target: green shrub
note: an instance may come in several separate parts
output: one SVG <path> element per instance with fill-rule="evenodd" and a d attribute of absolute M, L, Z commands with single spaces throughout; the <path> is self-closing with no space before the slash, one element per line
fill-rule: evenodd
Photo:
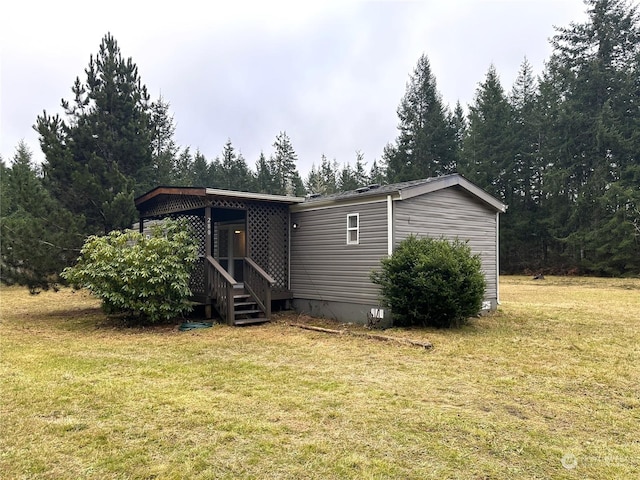
<path fill-rule="evenodd" d="M 190 274 L 197 259 L 198 247 L 187 223 L 165 219 L 161 224 L 151 226 L 151 235 L 147 236 L 131 230 L 110 232 L 107 236 L 90 236 L 83 246 L 77 265 L 64 269 L 62 276 L 76 288 L 86 288 L 102 300 L 103 309 L 109 314 L 123 314 L 134 320 L 155 322 L 176 317 L 190 310 L 191 306 L 188 300 L 191 295 L 189 287 Z"/>
<path fill-rule="evenodd" d="M 395 324 L 403 326 L 414 325 L 441 327 L 451 327 L 463 325 L 470 316 L 476 315 L 480 311 L 485 289 L 485 281 L 479 256 L 473 255 L 466 243 L 457 239 L 451 242 L 444 239 L 420 238 L 410 236 L 400 244 L 391 256 L 383 259 L 380 271 L 371 272 L 371 280 L 379 286 L 384 305 L 391 309 Z"/>

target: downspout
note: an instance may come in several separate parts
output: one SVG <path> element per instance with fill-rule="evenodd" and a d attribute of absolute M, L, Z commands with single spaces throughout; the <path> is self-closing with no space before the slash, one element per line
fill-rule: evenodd
<path fill-rule="evenodd" d="M 496 301 L 497 305 L 500 305 L 499 286 L 499 213 L 501 212 L 496 212 Z"/>
<path fill-rule="evenodd" d="M 289 206 L 288 217 L 288 235 L 287 258 L 287 290 L 291 291 L 291 238 L 292 234 L 291 221 L 291 212 Z"/>
<path fill-rule="evenodd" d="M 387 253 L 390 257 L 393 252 L 393 205 L 392 196 L 388 194 L 387 199 L 387 242 L 388 244 Z"/>

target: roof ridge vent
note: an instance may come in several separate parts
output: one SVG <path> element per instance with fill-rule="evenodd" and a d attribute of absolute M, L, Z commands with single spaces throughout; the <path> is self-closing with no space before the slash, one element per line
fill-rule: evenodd
<path fill-rule="evenodd" d="M 366 187 L 361 187 L 356 189 L 355 191 L 358 193 L 362 193 L 367 191 L 371 188 L 368 186 L 364 186 Z"/>
<path fill-rule="evenodd" d="M 373 183 L 375 184 L 371 184 L 366 187 L 369 189 L 376 189 L 380 187 L 380 184 L 378 183 Z"/>

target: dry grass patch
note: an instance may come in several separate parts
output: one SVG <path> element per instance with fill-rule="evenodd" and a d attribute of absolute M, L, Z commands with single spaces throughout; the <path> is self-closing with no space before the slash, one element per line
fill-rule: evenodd
<path fill-rule="evenodd" d="M 172 326 L 152 328 L 120 328 L 106 320 L 91 297 L 66 290 L 32 297 L 20 289 L 0 289 L 1 394 L 0 470 L 5 478 L 416 478 L 506 479 L 515 478 L 637 478 L 640 471 L 639 419 L 640 281 L 558 278 L 535 282 L 523 277 L 502 278 L 502 306 L 497 314 L 477 319 L 461 330 L 389 329 L 383 334 L 432 341 L 433 350 L 302 330 L 286 325 L 292 318 L 334 328 L 335 324 L 292 316 L 262 327 L 234 328 L 218 325 L 211 329 L 180 332 Z M 562 467 L 562 457 L 573 454 L 578 465 L 573 470 Z"/>

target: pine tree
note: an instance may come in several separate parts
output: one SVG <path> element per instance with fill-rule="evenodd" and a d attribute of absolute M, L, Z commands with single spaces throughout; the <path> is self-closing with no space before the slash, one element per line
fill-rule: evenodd
<path fill-rule="evenodd" d="M 355 171 L 351 167 L 347 162 L 338 173 L 337 179 L 337 183 L 338 191 L 344 192 L 354 190 L 359 187 Z"/>
<path fill-rule="evenodd" d="M 447 109 L 443 104 L 436 86 L 436 79 L 432 73 L 427 57 L 422 54 L 409 81 L 397 112 L 400 120 L 398 137 L 393 149 L 388 151 L 387 175 L 392 182 L 431 177 L 452 173 L 456 168 L 456 156 L 455 133 L 450 124 Z"/>
<path fill-rule="evenodd" d="M 398 155 L 398 150 L 395 144 L 391 143 L 387 143 L 383 149 L 380 163 L 385 167 L 381 169 L 385 175 L 385 183 L 392 183 L 396 177 L 394 173 L 391 171 L 389 166 L 391 161 Z"/>
<path fill-rule="evenodd" d="M 374 158 L 368 177 L 371 184 L 376 184 L 381 185 L 385 183 L 387 178 L 386 171 L 383 165 Z"/>
<path fill-rule="evenodd" d="M 285 195 L 304 195 L 305 189 L 302 181 L 296 167 L 297 157 L 289 138 L 285 132 L 279 132 L 273 145 L 274 149 L 274 153 L 271 157 L 271 169 L 275 176 L 276 183 L 275 187 L 274 194 Z"/>
<path fill-rule="evenodd" d="M 160 185 L 172 185 L 176 183 L 176 166 L 179 149 L 173 138 L 175 133 L 175 125 L 174 120 L 169 111 L 170 104 L 161 97 L 151 105 L 151 124 L 153 135 L 151 140 L 152 156 L 151 171 L 147 183 L 150 184 L 150 188 Z"/>
<path fill-rule="evenodd" d="M 305 193 L 305 189 L 303 181 L 297 169 L 292 173 L 288 186 L 286 194 L 291 196 L 295 196 L 302 197 Z"/>
<path fill-rule="evenodd" d="M 552 231 L 565 247 L 565 258 L 585 271 L 608 274 L 617 274 L 639 270 L 640 247 L 632 223 L 626 220 L 628 212 L 632 212 L 640 202 L 638 190 L 640 138 L 640 113 L 637 106 L 640 56 L 640 23 L 637 8 L 621 0 L 587 0 L 588 20 L 582 24 L 573 23 L 567 28 L 559 28 L 552 40 L 554 52 L 548 64 L 543 88 L 547 104 L 558 103 L 559 109 L 548 108 L 555 120 L 547 133 L 549 144 L 546 150 L 548 167 L 544 180 L 551 190 L 546 194 L 557 209 L 554 213 Z"/>
<path fill-rule="evenodd" d="M 323 153 L 319 170 L 321 176 L 323 188 L 321 192 L 316 192 L 327 195 L 335 193 L 338 191 L 337 181 L 338 169 L 339 169 L 337 161 L 334 158 L 333 162 L 329 161 Z"/>
<path fill-rule="evenodd" d="M 194 160 L 189 147 L 185 147 L 177 156 L 174 173 L 174 183 L 179 186 L 192 186 L 193 177 L 192 174 Z"/>
<path fill-rule="evenodd" d="M 506 199 L 510 204 L 517 200 L 521 201 L 525 208 L 531 208 L 541 200 L 542 191 L 542 175 L 544 166 L 541 161 L 540 146 L 541 125 L 537 107 L 538 88 L 534 78 L 531 66 L 525 57 L 509 99 L 512 109 L 512 119 L 510 131 L 513 136 L 514 150 L 515 155 L 513 164 L 512 175 L 508 182 L 510 186 Z"/>
<path fill-rule="evenodd" d="M 276 175 L 272 168 L 272 163 L 267 160 L 263 152 L 262 151 L 256 164 L 255 185 L 257 193 L 263 193 L 272 194 L 277 190 L 276 181 Z"/>
<path fill-rule="evenodd" d="M 75 259 L 84 239 L 82 233 L 82 218 L 76 217 L 62 207 L 43 187 L 40 175 L 32 160 L 32 155 L 24 142 L 19 143 L 11 167 L 7 168 L 2 163 L 2 201 L 0 205 L 0 279 L 3 283 L 25 285 L 33 292 L 49 287 L 59 281 L 58 274 Z"/>
<path fill-rule="evenodd" d="M 197 149 L 190 167 L 190 178 L 189 185 L 196 187 L 211 187 L 215 185 L 214 179 L 210 177 L 211 168 L 203 154 Z"/>
<path fill-rule="evenodd" d="M 458 101 L 449 121 L 454 134 L 455 144 L 455 171 L 458 171 L 464 155 L 464 145 L 468 132 L 468 125 L 465 112 L 459 101 Z"/>
<path fill-rule="evenodd" d="M 484 82 L 479 85 L 474 99 L 474 103 L 470 106 L 468 134 L 464 146 L 464 157 L 459 169 L 467 178 L 500 199 L 504 200 L 506 193 L 507 173 L 513 169 L 512 161 L 513 157 L 512 147 L 508 133 L 511 120 L 511 111 L 496 71 L 493 64 L 489 69 Z"/>
<path fill-rule="evenodd" d="M 369 177 L 365 170 L 366 164 L 364 160 L 364 154 L 360 151 L 356 151 L 356 161 L 355 165 L 353 169 L 356 182 L 357 188 L 365 186 L 369 184 Z"/>
<path fill-rule="evenodd" d="M 9 169 L 5 163 L 5 162 L 1 154 L 0 157 L 0 214 L 5 211 L 9 204 L 10 198 L 8 192 L 9 187 L 8 178 Z"/>
<path fill-rule="evenodd" d="M 548 267 L 547 260 L 548 245 L 552 240 L 546 229 L 546 213 L 543 209 L 544 196 L 542 179 L 545 167 L 541 151 L 542 129 L 538 88 L 531 66 L 525 57 L 508 99 L 511 109 L 511 121 L 505 133 L 511 140 L 513 158 L 510 169 L 504 169 L 505 201 L 509 206 L 508 213 L 501 219 L 500 236 L 501 253 L 500 264 L 503 270 L 511 272 L 519 272 L 527 268 L 537 271 Z"/>
<path fill-rule="evenodd" d="M 228 140 L 223 148 L 222 156 L 219 165 L 219 176 L 217 182 L 217 186 L 228 190 L 249 191 L 253 185 L 253 178 L 251 173 L 242 154 L 236 154 L 235 150 L 230 139 Z"/>
<path fill-rule="evenodd" d="M 62 99 L 62 105 L 68 120 L 44 113 L 37 118 L 35 129 L 40 133 L 40 143 L 46 158 L 44 165 L 45 183 L 50 193 L 75 215 L 83 215 L 87 222 L 87 233 L 103 233 L 116 228 L 128 227 L 135 218 L 134 195 L 142 193 L 149 187 L 147 180 L 152 167 L 152 146 L 153 130 L 151 124 L 149 98 L 146 88 L 141 83 L 137 67 L 130 58 L 124 59 L 115 39 L 108 33 L 103 39 L 96 56 L 91 55 L 84 83 L 77 77 L 72 88 L 74 99 L 70 102 Z"/>
<path fill-rule="evenodd" d="M 312 193 L 324 195 L 329 195 L 337 192 L 338 190 L 337 184 L 338 166 L 337 161 L 330 162 L 324 153 L 321 158 L 321 164 L 316 168 L 314 163 L 304 183 L 305 188 L 308 193 Z"/>
<path fill-rule="evenodd" d="M 304 182 L 305 189 L 308 194 L 322 194 L 323 189 L 323 185 L 322 178 L 321 174 L 313 163 L 312 166 Z"/>

